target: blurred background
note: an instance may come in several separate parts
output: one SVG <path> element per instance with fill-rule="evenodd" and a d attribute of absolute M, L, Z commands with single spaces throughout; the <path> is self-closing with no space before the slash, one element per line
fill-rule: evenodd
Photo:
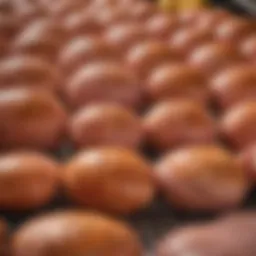
<path fill-rule="evenodd" d="M 164 6 L 164 8 L 167 8 L 171 6 L 174 8 L 180 9 L 197 7 L 209 5 L 219 6 L 241 14 L 245 14 L 254 15 L 256 14 L 256 1 L 254 0 L 182 0 L 179 1 L 175 0 L 150 0 L 153 1 L 158 1 L 161 6 Z"/>

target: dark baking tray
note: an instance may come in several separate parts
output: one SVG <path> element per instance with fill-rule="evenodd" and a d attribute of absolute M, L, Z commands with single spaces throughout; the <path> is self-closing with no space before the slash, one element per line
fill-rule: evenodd
<path fill-rule="evenodd" d="M 232 0 L 233 3 L 241 9 L 248 14 L 252 15 L 252 16 L 256 17 L 256 0 Z"/>

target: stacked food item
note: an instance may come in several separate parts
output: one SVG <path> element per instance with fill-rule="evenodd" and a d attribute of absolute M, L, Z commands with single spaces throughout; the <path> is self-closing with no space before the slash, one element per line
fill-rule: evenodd
<path fill-rule="evenodd" d="M 36 0 L 1 0 L 0 5 L 0 56 L 0 210 L 21 213 L 25 211 L 39 210 L 59 196 L 70 203 L 68 209 L 60 210 L 34 217 L 23 224 L 8 237 L 8 228 L 4 220 L 0 224 L 0 256 L 143 256 L 146 252 L 135 230 L 119 218 L 149 208 L 158 197 L 158 192 L 163 196 L 166 204 L 179 211 L 219 213 L 239 207 L 246 199 L 254 186 L 256 178 L 256 19 L 238 17 L 220 9 L 187 10 L 180 13 L 165 13 L 152 3 L 141 0 Z M 196 225 L 173 232 L 158 245 L 155 252 L 157 256 L 256 256 L 256 212 L 234 214 L 200 226 Z M 70 152 L 63 158 L 58 158 L 58 152 Z"/>

